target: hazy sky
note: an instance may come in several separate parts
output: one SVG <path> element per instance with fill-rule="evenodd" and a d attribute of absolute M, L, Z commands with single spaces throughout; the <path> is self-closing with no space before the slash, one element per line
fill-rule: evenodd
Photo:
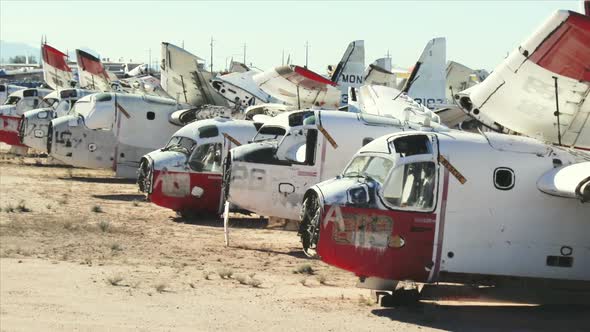
<path fill-rule="evenodd" d="M 159 57 L 161 41 L 166 41 L 180 45 L 183 40 L 186 49 L 206 59 L 210 56 L 210 37 L 214 38 L 214 69 L 223 69 L 231 56 L 241 60 L 243 52 L 242 44 L 246 43 L 247 63 L 265 69 L 281 64 L 282 49 L 297 64 L 305 64 L 305 41 L 310 43 L 309 65 L 311 69 L 324 73 L 326 65 L 337 63 L 350 40 L 364 39 L 367 64 L 390 51 L 394 64 L 406 67 L 413 65 L 428 40 L 434 37 L 447 37 L 447 59 L 457 61 L 473 68 L 493 69 L 507 54 L 530 34 L 556 9 L 581 10 L 581 1 L 363 1 L 193 1 L 26 1 L 0 0 L 0 40 L 38 45 L 42 35 L 46 35 L 49 44 L 64 51 L 85 47 L 98 51 L 102 57 L 134 59 L 147 62 L 150 47 L 153 61 Z"/>

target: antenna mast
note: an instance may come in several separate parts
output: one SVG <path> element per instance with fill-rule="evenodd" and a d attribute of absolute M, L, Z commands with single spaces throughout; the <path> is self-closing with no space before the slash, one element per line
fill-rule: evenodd
<path fill-rule="evenodd" d="M 214 40 L 212 36 L 211 38 L 210 45 L 210 72 L 213 73 L 213 45 Z"/>
<path fill-rule="evenodd" d="M 305 48 L 306 53 L 305 60 L 305 68 L 308 68 L 308 60 L 309 46 L 310 46 L 308 41 L 306 41 Z"/>

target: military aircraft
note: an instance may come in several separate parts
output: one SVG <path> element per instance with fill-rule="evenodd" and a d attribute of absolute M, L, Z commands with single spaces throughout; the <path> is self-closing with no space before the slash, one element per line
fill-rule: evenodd
<path fill-rule="evenodd" d="M 455 95 L 457 102 L 464 111 L 485 126 L 500 132 L 521 134 L 564 146 L 590 150 L 590 73 L 587 68 L 590 61 L 590 16 L 570 11 L 557 11 L 550 17 L 526 40 L 505 59 L 483 82 Z"/>
<path fill-rule="evenodd" d="M 337 177 L 318 184 L 306 191 L 303 198 L 301 237 L 304 250 L 308 255 L 318 255 L 324 262 L 355 273 L 360 279 L 360 286 L 380 290 L 394 291 L 398 281 L 407 280 L 423 283 L 447 282 L 474 285 L 529 287 L 539 292 L 527 295 L 527 301 L 542 290 L 562 288 L 570 291 L 569 296 L 577 297 L 576 290 L 590 291 L 590 256 L 586 249 L 588 242 L 586 236 L 590 231 L 587 217 L 590 213 L 590 155 L 561 147 L 548 145 L 531 138 L 493 133 L 408 131 L 383 136 L 362 147 Z"/>
<path fill-rule="evenodd" d="M 277 67 L 263 72 L 259 72 L 252 70 L 244 72 L 237 72 L 215 77 L 211 84 L 229 103 L 241 109 L 251 106 L 269 103 L 274 104 L 285 104 L 289 110 L 308 108 L 314 106 L 329 109 L 336 109 L 341 106 L 346 105 L 349 87 L 360 87 L 363 80 L 362 74 L 365 69 L 364 41 L 358 40 L 350 43 L 344 53 L 338 65 L 332 74 L 330 79 L 324 77 L 301 66 L 289 65 Z"/>
<path fill-rule="evenodd" d="M 256 134 L 260 124 L 250 121 L 233 119 L 225 117 L 217 117 L 190 123 L 176 132 L 165 147 L 149 153 L 142 157 L 138 172 L 138 182 L 140 190 L 146 193 L 149 201 L 157 205 L 174 210 L 184 217 L 188 217 L 206 214 L 213 214 L 221 212 L 222 164 L 230 148 L 248 143 Z"/>
<path fill-rule="evenodd" d="M 280 121 L 284 124 L 277 129 L 281 134 L 279 139 L 261 141 L 237 147 L 231 150 L 223 174 L 227 177 L 224 194 L 229 202 L 243 209 L 265 216 L 289 219 L 298 219 L 303 195 L 306 189 L 314 184 L 334 176 L 339 173 L 349 159 L 361 146 L 382 135 L 389 133 L 425 127 L 443 131 L 448 129 L 440 123 L 437 115 L 407 98 L 399 98 L 391 105 L 389 117 L 363 113 L 310 110 L 289 112 L 278 115 L 275 121 Z M 265 123 L 261 130 L 265 128 L 272 129 L 272 123 Z"/>
<path fill-rule="evenodd" d="M 52 90 L 39 88 L 26 89 L 18 90 L 9 95 L 4 104 L 0 106 L 0 142 L 2 142 L 17 147 L 25 148 L 20 142 L 18 138 L 18 129 L 22 114 L 26 111 L 42 107 L 52 107 L 58 100 L 58 95 L 52 94 Z M 21 149 L 16 149 L 15 152 L 20 153 L 27 152 Z"/>
<path fill-rule="evenodd" d="M 0 84 L 0 105 L 5 103 L 9 95 L 10 95 L 14 92 L 21 90 L 26 89 L 26 87 L 10 84 Z"/>
<path fill-rule="evenodd" d="M 40 152 L 47 152 L 47 139 L 49 124 L 55 118 L 67 115 L 73 107 L 76 101 L 85 96 L 96 93 L 95 91 L 80 89 L 63 89 L 50 93 L 45 99 L 53 96 L 57 97 L 58 101 L 50 107 L 44 107 L 24 112 L 18 126 L 18 135 L 20 143 L 32 148 Z"/>
<path fill-rule="evenodd" d="M 48 153 L 55 158 L 67 164 L 79 167 L 94 168 L 112 168 L 118 177 L 135 178 L 141 157 L 145 154 L 159 147 L 164 146 L 172 134 L 180 128 L 183 124 L 175 120 L 178 111 L 187 112 L 191 105 L 179 104 L 171 99 L 145 95 L 137 95 L 117 93 L 99 93 L 82 97 L 75 103 L 73 108 L 67 115 L 53 119 L 49 125 L 46 144 Z"/>

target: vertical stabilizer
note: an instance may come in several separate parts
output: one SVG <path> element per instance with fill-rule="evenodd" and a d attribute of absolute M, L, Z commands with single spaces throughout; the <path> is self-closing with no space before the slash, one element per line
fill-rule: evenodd
<path fill-rule="evenodd" d="M 433 105 L 445 103 L 446 67 L 446 40 L 443 36 L 439 38 L 435 38 L 429 41 L 413 69 L 404 87 L 403 91 L 415 100 L 430 108 Z"/>
<path fill-rule="evenodd" d="M 359 88 L 363 83 L 363 76 L 365 69 L 365 57 L 364 40 L 358 40 L 350 43 L 347 48 L 332 75 L 331 80 L 337 84 L 341 92 L 341 104 L 346 104 L 348 97 L 348 88 L 351 87 Z"/>

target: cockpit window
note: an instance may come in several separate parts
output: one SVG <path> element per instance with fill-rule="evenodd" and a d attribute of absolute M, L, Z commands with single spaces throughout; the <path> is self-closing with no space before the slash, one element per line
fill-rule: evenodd
<path fill-rule="evenodd" d="M 432 210 L 434 206 L 435 186 L 436 181 L 435 162 L 414 162 L 416 163 L 404 164 L 399 166 L 394 169 L 383 188 L 383 197 L 386 203 L 393 208 L 398 208 L 424 211 L 428 211 Z"/>
<path fill-rule="evenodd" d="M 206 172 L 221 173 L 221 161 L 222 143 L 211 143 L 209 144 L 204 144 L 197 147 L 190 157 L 189 161 L 189 165 L 192 170 L 199 172 Z"/>
<path fill-rule="evenodd" d="M 179 136 L 173 136 L 164 149 L 165 150 L 172 150 L 181 152 L 186 154 L 190 154 L 196 144 L 197 143 L 193 140 L 187 137 Z"/>
<path fill-rule="evenodd" d="M 277 139 L 285 135 L 286 134 L 286 130 L 284 128 L 276 126 L 262 126 L 256 135 L 253 141 L 260 141 L 270 139 Z"/>
<path fill-rule="evenodd" d="M 423 154 L 432 154 L 432 145 L 430 140 L 428 136 L 424 135 L 412 135 L 410 136 L 405 136 L 397 138 L 393 141 L 394 148 L 396 153 L 402 157 L 406 157 L 414 155 Z"/>
<path fill-rule="evenodd" d="M 354 158 L 345 171 L 343 175 L 345 177 L 368 177 L 373 179 L 377 181 L 382 184 L 393 165 L 393 161 L 385 158 L 370 156 L 360 156 L 355 158 Z"/>
<path fill-rule="evenodd" d="M 72 104 L 71 105 L 70 100 L 61 100 L 55 108 L 55 110 L 58 116 L 62 116 L 68 114 Z"/>
<path fill-rule="evenodd" d="M 5 105 L 15 105 L 19 102 L 21 98 L 16 96 L 11 96 L 5 101 Z"/>

